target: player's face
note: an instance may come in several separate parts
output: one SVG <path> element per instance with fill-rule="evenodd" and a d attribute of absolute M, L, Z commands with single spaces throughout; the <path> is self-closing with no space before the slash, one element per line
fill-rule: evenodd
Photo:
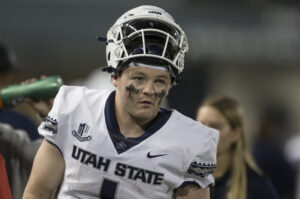
<path fill-rule="evenodd" d="M 120 77 L 114 77 L 113 80 L 114 85 L 117 87 L 117 92 L 116 97 L 120 96 L 119 97 L 120 104 L 124 111 L 131 117 L 138 120 L 147 121 L 152 120 L 157 114 L 161 105 L 168 94 L 169 90 L 171 86 L 171 81 L 169 72 L 159 69 L 145 67 L 135 66 L 131 66 L 125 69 Z"/>
<path fill-rule="evenodd" d="M 218 155 L 220 155 L 227 152 L 231 149 L 232 144 L 236 142 L 239 137 L 239 133 L 233 130 L 230 125 L 226 119 L 216 108 L 209 106 L 202 106 L 198 111 L 197 113 L 196 120 L 201 122 L 205 125 L 215 129 L 219 130 L 220 134 L 220 137 L 217 152 L 218 150 Z"/>

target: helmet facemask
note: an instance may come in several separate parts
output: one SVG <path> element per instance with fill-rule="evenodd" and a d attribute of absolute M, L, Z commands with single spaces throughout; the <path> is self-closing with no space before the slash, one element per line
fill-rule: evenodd
<path fill-rule="evenodd" d="M 121 71 L 133 61 L 153 65 L 157 64 L 159 65 L 163 65 L 171 69 L 171 76 L 175 84 L 179 79 L 179 74 L 183 71 L 184 65 L 184 56 L 188 49 L 187 39 L 184 33 L 178 25 L 174 22 L 172 18 L 152 16 L 142 16 L 129 14 L 120 18 L 108 32 L 107 37 L 107 54 L 106 52 L 108 67 L 105 71 L 112 72 Z M 147 13 L 147 15 L 153 15 L 148 13 Z"/>

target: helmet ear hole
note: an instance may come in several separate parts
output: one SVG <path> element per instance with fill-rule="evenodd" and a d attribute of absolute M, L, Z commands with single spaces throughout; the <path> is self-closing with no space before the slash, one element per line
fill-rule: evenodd
<path fill-rule="evenodd" d="M 118 35 L 117 39 L 118 41 L 121 40 L 121 37 L 119 32 Z"/>

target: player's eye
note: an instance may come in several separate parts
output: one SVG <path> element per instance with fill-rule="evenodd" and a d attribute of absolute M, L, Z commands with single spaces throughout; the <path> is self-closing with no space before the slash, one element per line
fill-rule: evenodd
<path fill-rule="evenodd" d="M 154 82 L 157 84 L 161 84 L 162 85 L 166 84 L 166 81 L 162 79 L 159 79 Z"/>
<path fill-rule="evenodd" d="M 143 80 L 144 78 L 141 76 L 136 76 L 132 78 L 133 80 L 138 82 Z"/>

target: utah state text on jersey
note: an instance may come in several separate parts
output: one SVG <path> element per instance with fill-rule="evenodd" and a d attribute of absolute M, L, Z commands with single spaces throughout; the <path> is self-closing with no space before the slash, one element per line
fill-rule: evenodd
<path fill-rule="evenodd" d="M 144 183 L 156 185 L 161 185 L 164 178 L 164 174 L 136 167 L 119 162 L 115 166 L 114 170 L 114 174 L 117 176 L 128 178 L 128 179 L 136 181 L 138 180 Z M 73 158 L 79 161 L 83 164 L 87 165 L 91 165 L 93 168 L 101 170 L 105 172 L 107 172 L 110 166 L 111 160 L 98 155 L 80 148 L 75 145 L 73 145 L 72 158 Z"/>

